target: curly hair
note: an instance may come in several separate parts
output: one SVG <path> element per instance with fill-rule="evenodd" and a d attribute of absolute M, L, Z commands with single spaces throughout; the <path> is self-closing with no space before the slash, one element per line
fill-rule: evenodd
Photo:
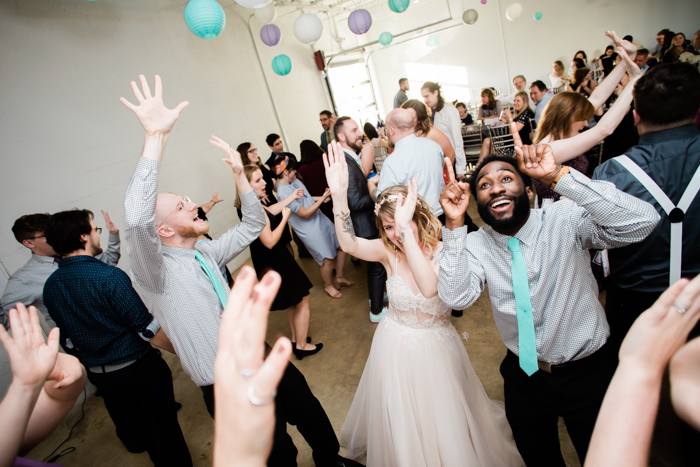
<path fill-rule="evenodd" d="M 433 214 L 429 205 L 422 197 L 418 196 L 418 201 L 414 212 L 413 219 L 416 223 L 418 227 L 419 244 L 424 252 L 429 252 L 434 250 L 441 238 L 442 229 L 442 225 L 438 218 Z M 407 196 L 408 190 L 406 186 L 401 185 L 397 185 L 384 190 L 379 196 L 376 203 L 380 205 L 376 220 L 376 224 L 383 242 L 386 248 L 391 251 L 395 251 L 397 247 L 388 238 L 383 226 L 382 215 L 394 219 L 396 203 L 386 198 L 392 195 L 403 194 L 404 198 Z"/>

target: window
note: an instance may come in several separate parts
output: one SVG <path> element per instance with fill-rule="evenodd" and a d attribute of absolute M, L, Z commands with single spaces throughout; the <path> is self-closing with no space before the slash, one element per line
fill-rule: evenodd
<path fill-rule="evenodd" d="M 408 93 L 410 98 L 422 100 L 420 93 L 421 86 L 427 81 L 437 82 L 442 88 L 442 94 L 446 102 L 452 102 L 456 100 L 467 103 L 471 102 L 471 93 L 468 87 L 468 80 L 466 68 L 464 67 L 431 64 L 413 63 L 405 63 L 406 76 L 409 81 L 410 89 Z"/>
<path fill-rule="evenodd" d="M 339 116 L 348 116 L 355 120 L 361 128 L 368 121 L 375 126 L 378 119 L 378 115 L 366 66 L 362 62 L 328 68 L 328 74 Z"/>

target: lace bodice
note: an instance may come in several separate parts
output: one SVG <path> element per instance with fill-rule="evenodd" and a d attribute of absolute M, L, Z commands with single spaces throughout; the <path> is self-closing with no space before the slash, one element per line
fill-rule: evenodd
<path fill-rule="evenodd" d="M 451 311 L 437 295 L 431 298 L 426 298 L 420 293 L 414 294 L 407 283 L 398 273 L 398 255 L 394 272 L 387 280 L 387 289 L 390 305 L 387 317 L 402 325 L 417 329 L 429 329 L 440 328 L 450 325 Z"/>

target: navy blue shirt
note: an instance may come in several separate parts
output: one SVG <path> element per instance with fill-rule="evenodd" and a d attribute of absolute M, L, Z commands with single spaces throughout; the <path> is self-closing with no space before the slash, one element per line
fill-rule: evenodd
<path fill-rule="evenodd" d="M 612 284 L 620 288 L 640 292 L 663 292 L 669 285 L 670 249 L 670 221 L 665 212 L 641 183 L 616 161 L 609 160 L 594 170 L 593 179 L 609 181 L 615 184 L 618 189 L 650 203 L 658 210 L 661 219 L 654 231 L 642 242 L 619 248 L 609 250 L 610 274 L 608 278 Z M 691 179 L 700 164 L 700 133 L 693 123 L 679 127 L 640 135 L 639 144 L 629 149 L 625 154 L 650 176 L 675 205 L 679 202 Z M 683 220 L 683 239 L 681 276 L 691 278 L 700 273 L 700 193 L 690 205 Z"/>
<path fill-rule="evenodd" d="M 127 274 L 119 268 L 105 264 L 90 256 L 76 256 L 61 259 L 59 267 L 46 281 L 43 294 L 45 304 L 50 315 L 61 329 L 79 350 L 82 363 L 87 367 L 122 363 L 139 358 L 149 349 L 150 344 L 142 339 L 137 333 L 145 331 L 154 319 L 133 287 Z"/>

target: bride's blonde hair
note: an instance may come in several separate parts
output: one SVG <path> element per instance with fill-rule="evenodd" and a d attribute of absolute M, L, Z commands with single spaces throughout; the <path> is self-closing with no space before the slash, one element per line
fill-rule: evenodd
<path fill-rule="evenodd" d="M 438 218 L 433 214 L 429 205 L 422 197 L 418 196 L 418 202 L 416 205 L 412 220 L 416 222 L 418 229 L 418 235 L 421 248 L 426 252 L 433 251 L 441 238 L 442 229 L 442 225 Z M 406 186 L 396 185 L 383 191 L 377 199 L 377 204 L 379 207 L 376 217 L 376 224 L 384 244 L 390 251 L 394 251 L 397 247 L 388 238 L 384 229 L 381 214 L 393 219 L 394 218 L 396 205 L 395 197 L 389 198 L 390 196 L 401 194 L 406 198 L 408 191 Z"/>

